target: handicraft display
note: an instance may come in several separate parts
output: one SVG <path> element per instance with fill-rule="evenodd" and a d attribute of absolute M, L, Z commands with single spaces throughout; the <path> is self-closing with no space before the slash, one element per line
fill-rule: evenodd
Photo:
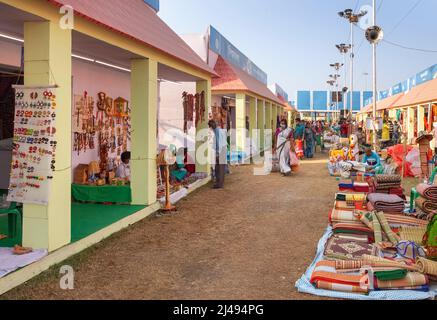
<path fill-rule="evenodd" d="M 21 203 L 46 205 L 48 204 L 51 181 L 53 178 L 56 163 L 55 156 L 57 143 L 55 122 L 56 118 L 56 92 L 55 87 L 49 87 L 45 88 L 37 87 L 33 88 L 29 87 L 15 86 L 15 93 L 16 97 L 15 110 L 14 133 L 14 148 L 12 154 L 12 159 L 9 190 L 8 201 Z"/>
<path fill-rule="evenodd" d="M 128 101 L 121 97 L 114 99 L 110 97 L 104 92 L 99 92 L 95 101 L 86 91 L 83 95 L 75 95 L 75 107 L 73 115 L 73 149 L 78 155 L 89 150 L 97 149 L 98 160 L 100 175 L 106 174 L 110 184 L 110 175 L 120 163 L 120 157 L 122 153 L 128 151 L 128 143 L 131 139 L 130 109 Z M 87 183 L 94 184 L 100 184 L 89 177 Z M 82 181 L 83 173 L 79 173 L 77 181 Z M 99 179 L 101 184 L 103 179 Z"/>
<path fill-rule="evenodd" d="M 206 107 L 205 102 L 205 92 L 203 91 L 194 95 L 186 92 L 183 92 L 182 96 L 183 100 L 184 118 L 184 131 L 186 134 L 194 122 L 196 126 L 201 122 L 205 120 Z"/>

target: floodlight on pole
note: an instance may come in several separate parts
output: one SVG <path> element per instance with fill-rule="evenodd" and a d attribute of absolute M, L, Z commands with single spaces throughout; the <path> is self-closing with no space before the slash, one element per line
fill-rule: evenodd
<path fill-rule="evenodd" d="M 351 52 L 350 57 L 350 74 L 351 72 L 350 79 L 350 114 L 352 117 L 353 109 L 353 101 L 354 79 L 354 34 L 353 29 L 354 25 L 358 24 L 361 18 L 368 14 L 367 10 L 362 10 L 356 14 L 352 9 L 347 9 L 337 14 L 342 18 L 347 19 L 350 25 L 350 48 L 349 48 Z"/>

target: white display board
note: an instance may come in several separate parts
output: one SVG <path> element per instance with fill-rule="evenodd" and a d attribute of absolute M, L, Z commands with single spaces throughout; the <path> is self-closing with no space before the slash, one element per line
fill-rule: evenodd
<path fill-rule="evenodd" d="M 20 203 L 46 205 L 48 204 L 51 183 L 55 169 L 55 155 L 57 143 L 55 136 L 56 132 L 56 87 L 34 87 L 14 86 L 15 90 L 15 111 L 13 147 L 8 200 Z"/>

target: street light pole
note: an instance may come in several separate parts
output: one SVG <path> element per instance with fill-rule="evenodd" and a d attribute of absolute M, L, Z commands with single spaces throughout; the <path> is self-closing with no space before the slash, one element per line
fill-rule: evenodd
<path fill-rule="evenodd" d="M 354 31 L 353 29 L 354 25 L 351 21 L 350 25 L 351 39 L 350 45 L 351 43 L 351 54 L 350 56 L 351 60 L 350 65 L 351 63 L 350 69 L 351 67 L 350 74 L 350 117 L 352 120 L 353 110 L 353 103 L 354 83 Z"/>
<path fill-rule="evenodd" d="M 376 123 L 377 101 L 377 63 L 376 58 L 377 60 L 376 47 L 377 43 L 375 41 L 372 45 L 373 61 L 373 125 L 374 129 L 373 138 L 373 145 L 375 149 L 377 143 L 376 128 Z M 376 26 L 376 0 L 373 0 L 373 25 Z"/>

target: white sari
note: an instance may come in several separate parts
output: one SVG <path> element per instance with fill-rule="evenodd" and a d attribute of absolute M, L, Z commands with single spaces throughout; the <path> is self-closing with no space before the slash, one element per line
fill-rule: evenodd
<path fill-rule="evenodd" d="M 292 170 L 290 166 L 290 151 L 291 147 L 289 138 L 292 132 L 292 128 L 288 128 L 280 131 L 277 137 L 276 153 L 279 160 L 280 169 L 281 173 L 286 174 L 290 173 Z"/>

